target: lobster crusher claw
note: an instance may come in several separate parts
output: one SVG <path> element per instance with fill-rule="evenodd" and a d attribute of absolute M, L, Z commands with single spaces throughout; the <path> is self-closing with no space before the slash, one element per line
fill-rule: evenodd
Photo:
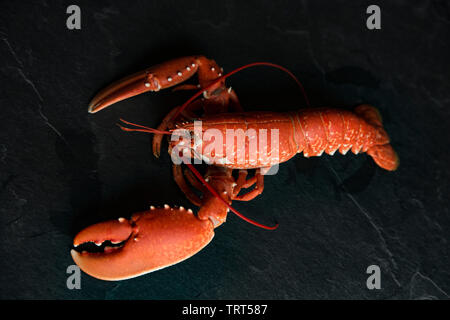
<path fill-rule="evenodd" d="M 191 210 L 187 210 L 182 207 L 172 208 L 167 205 L 162 208 L 151 207 L 150 210 L 134 214 L 130 220 L 122 218 L 94 224 L 81 231 L 75 238 L 73 243 L 75 248 L 70 251 L 74 261 L 84 272 L 98 279 L 114 281 L 128 279 L 165 268 L 185 260 L 197 253 L 211 241 L 214 235 L 214 226 L 210 220 L 201 220 L 196 217 Z M 98 246 L 97 252 L 78 251 L 89 242 L 93 243 Z"/>

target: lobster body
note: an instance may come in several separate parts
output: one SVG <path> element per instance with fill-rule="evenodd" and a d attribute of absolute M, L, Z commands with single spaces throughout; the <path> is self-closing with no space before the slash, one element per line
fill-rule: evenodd
<path fill-rule="evenodd" d="M 399 162 L 398 158 L 390 143 L 389 137 L 384 129 L 377 109 L 368 105 L 359 105 L 353 112 L 344 110 L 324 108 L 319 109 L 306 109 L 293 112 L 278 113 L 274 112 L 256 112 L 224 113 L 200 118 L 202 131 L 201 144 L 195 143 L 193 138 L 191 146 L 201 158 L 211 164 L 233 168 L 247 169 L 264 167 L 287 161 L 302 151 L 305 157 L 321 156 L 324 152 L 332 156 L 337 150 L 344 155 L 350 150 L 356 154 L 366 151 L 380 167 L 391 171 L 397 169 Z M 230 141 L 225 139 L 222 148 L 211 153 L 211 146 L 210 135 L 204 133 L 211 129 L 217 130 L 225 137 L 230 134 L 228 130 L 245 133 L 245 143 L 234 143 L 231 152 L 229 148 Z M 277 146 L 273 146 L 271 140 L 267 136 L 263 141 L 259 135 L 269 133 L 274 129 L 278 130 L 278 141 Z M 194 122 L 185 122 L 177 125 L 179 129 L 189 130 L 198 139 L 198 135 L 195 131 Z M 251 149 L 250 139 L 267 142 L 267 147 Z M 178 145 L 179 141 L 172 141 L 171 147 L 173 148 Z M 279 147 L 275 153 L 273 147 Z M 243 159 L 238 159 L 241 154 Z"/>

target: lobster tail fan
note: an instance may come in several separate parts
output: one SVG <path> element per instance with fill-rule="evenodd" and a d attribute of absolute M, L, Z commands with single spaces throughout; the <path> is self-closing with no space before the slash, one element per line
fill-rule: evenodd
<path fill-rule="evenodd" d="M 397 154 L 389 142 L 384 144 L 378 145 L 371 147 L 367 150 L 367 154 L 371 156 L 377 165 L 384 169 L 389 171 L 393 171 L 397 169 L 399 165 L 399 158 Z M 382 118 L 377 108 L 367 104 L 363 104 L 355 108 L 355 113 L 362 117 L 369 123 L 375 126 L 380 127 L 384 134 L 386 134 L 383 127 L 382 122 Z"/>
<path fill-rule="evenodd" d="M 398 168 L 399 164 L 399 158 L 397 154 L 391 145 L 392 144 L 386 143 L 388 144 L 374 146 L 368 149 L 367 153 L 371 156 L 377 165 L 386 170 L 390 171 L 394 171 Z"/>

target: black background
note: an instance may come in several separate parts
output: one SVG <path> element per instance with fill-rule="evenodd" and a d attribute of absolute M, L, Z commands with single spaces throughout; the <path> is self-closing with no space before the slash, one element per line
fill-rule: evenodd
<path fill-rule="evenodd" d="M 381 8 L 382 30 L 366 29 L 368 1 L 54 1 L 1 3 L 0 12 L 1 129 L 0 134 L 0 298 L 79 299 L 418 299 L 448 298 L 450 290 L 449 253 L 449 141 L 450 87 L 448 66 L 450 10 L 447 0 L 437 1 L 375 1 Z M 125 134 L 115 125 L 119 117 L 155 127 L 172 107 L 186 100 L 191 93 L 166 91 L 133 97 L 94 115 L 87 113 L 87 104 L 97 91 L 116 79 L 174 57 L 201 54 L 216 60 L 227 71 L 253 61 L 268 61 L 285 65 L 301 79 L 314 106 L 350 108 L 362 102 L 378 106 L 401 162 L 398 172 L 382 171 L 365 155 L 338 155 L 307 159 L 299 156 L 280 166 L 278 175 L 267 177 L 264 193 L 252 202 L 233 204 L 237 209 L 256 220 L 270 225 L 276 219 L 281 225 L 275 232 L 258 229 L 229 214 L 227 223 L 217 229 L 213 242 L 191 259 L 166 269 L 123 282 L 104 282 L 82 274 L 81 290 L 68 290 L 66 268 L 73 263 L 69 253 L 74 234 L 93 222 L 129 215 L 154 203 L 191 206 L 172 179 L 168 154 L 157 160 L 151 154 L 150 135 Z M 305 106 L 294 82 L 278 70 L 261 68 L 243 71 L 229 80 L 246 110 L 295 110 Z M 366 289 L 366 268 L 373 263 L 381 267 L 382 290 Z M 66 29 L 66 9 L 71 3 L 81 6 L 81 30 Z"/>

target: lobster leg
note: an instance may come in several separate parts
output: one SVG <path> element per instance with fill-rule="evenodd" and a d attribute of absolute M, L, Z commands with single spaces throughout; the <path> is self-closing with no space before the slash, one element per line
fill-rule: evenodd
<path fill-rule="evenodd" d="M 203 88 L 214 80 L 221 76 L 221 70 L 215 62 L 202 56 L 190 56 L 171 60 L 149 68 L 124 78 L 112 84 L 99 92 L 92 100 L 89 105 L 89 113 L 95 113 L 117 102 L 149 91 L 157 91 L 177 85 L 192 77 L 197 71 L 200 85 Z M 219 82 L 214 87 L 210 89 L 212 93 L 217 87 L 224 85 Z"/>
<path fill-rule="evenodd" d="M 246 181 L 239 189 L 243 188 L 247 188 L 251 186 L 256 183 L 255 188 L 250 191 L 240 196 L 236 195 L 233 200 L 244 201 L 249 201 L 253 199 L 262 193 L 264 189 L 264 176 L 261 174 L 260 169 L 257 169 L 254 177 Z"/>
<path fill-rule="evenodd" d="M 245 182 L 242 186 L 242 188 L 249 188 L 257 182 L 257 178 L 258 177 L 254 176 L 253 177 L 245 181 Z"/>
<path fill-rule="evenodd" d="M 200 199 L 192 190 L 187 184 L 184 178 L 182 170 L 180 165 L 173 164 L 172 168 L 173 172 L 173 176 L 175 181 L 179 187 L 186 196 L 190 202 L 197 206 L 201 207 L 201 201 Z"/>
<path fill-rule="evenodd" d="M 236 184 L 233 190 L 233 198 L 234 198 L 238 195 L 242 188 L 248 188 L 256 182 L 256 177 L 253 177 L 247 180 L 248 171 L 244 169 L 239 169 L 238 179 L 236 180 Z"/>
<path fill-rule="evenodd" d="M 185 169 L 184 172 L 184 174 L 186 178 L 193 187 L 201 191 L 201 192 L 205 192 L 207 191 L 206 189 L 193 174 L 191 170 Z"/>

